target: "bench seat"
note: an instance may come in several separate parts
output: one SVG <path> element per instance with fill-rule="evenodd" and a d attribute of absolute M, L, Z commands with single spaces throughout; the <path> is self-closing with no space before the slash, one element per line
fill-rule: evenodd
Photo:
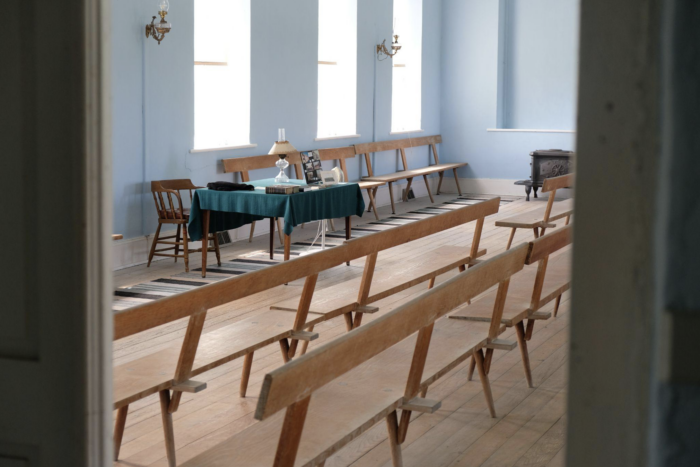
<path fill-rule="evenodd" d="M 417 336 L 414 334 L 316 391 L 312 394 L 295 466 L 311 467 L 319 464 L 386 417 L 391 412 L 401 406 L 406 385 L 406 375 L 409 371 Z M 272 467 L 285 413 L 280 412 L 269 419 L 255 424 L 207 451 L 186 462 L 181 466 L 216 467 L 222 466 Z M 473 355 L 473 350 L 483 347 L 487 341 L 489 323 L 468 323 L 444 319 L 436 321 L 422 379 L 422 388 L 427 386 Z"/>
<path fill-rule="evenodd" d="M 460 265 L 467 264 L 469 257 L 469 251 L 466 247 L 448 246 L 441 246 L 409 260 L 387 265 L 378 264 L 374 274 L 367 303 L 372 303 L 406 289 L 427 281 L 446 272 L 457 269 Z M 307 324 L 312 325 L 321 320 L 356 311 L 358 293 L 362 278 L 358 278 L 315 291 L 309 311 L 317 316 L 309 316 Z M 296 311 L 298 303 L 298 298 L 293 298 L 274 304 L 272 309 L 277 310 Z M 487 253 L 482 250 L 479 256 Z"/>
<path fill-rule="evenodd" d="M 292 313 L 280 311 L 267 311 L 262 314 L 233 323 L 202 335 L 197 351 L 191 376 L 194 377 L 224 363 L 241 357 L 250 352 L 274 343 L 291 335 L 295 317 Z M 113 400 L 115 410 L 147 396 L 172 387 L 181 347 L 179 342 L 163 350 L 115 367 L 113 371 Z"/>
<path fill-rule="evenodd" d="M 378 181 L 384 183 L 412 178 L 458 168 L 467 165 L 467 163 L 448 163 L 444 164 L 438 164 L 432 165 L 422 168 L 399 171 L 394 173 L 376 176 L 369 176 L 361 178 L 364 181 Z"/>
<path fill-rule="evenodd" d="M 543 222 L 546 206 L 542 206 L 527 212 L 504 218 L 500 220 L 496 221 L 495 225 L 500 227 L 523 228 L 528 228 L 543 227 Z M 553 204 L 551 213 L 549 217 L 550 222 L 569 216 L 573 213 L 573 199 L 562 200 Z"/>
<path fill-rule="evenodd" d="M 377 188 L 386 184 L 386 182 L 367 180 L 362 180 L 355 182 L 351 182 L 354 183 L 358 183 L 359 186 L 361 190 Z"/>
<path fill-rule="evenodd" d="M 525 319 L 536 310 L 530 309 L 532 296 L 538 265 L 534 264 L 526 267 L 511 278 L 501 322 L 510 327 Z M 540 308 L 556 298 L 570 288 L 571 249 L 567 249 L 557 256 L 549 259 L 540 300 Z M 469 305 L 463 305 L 449 317 L 453 319 L 486 322 L 490 321 L 497 291 L 493 290 Z"/>

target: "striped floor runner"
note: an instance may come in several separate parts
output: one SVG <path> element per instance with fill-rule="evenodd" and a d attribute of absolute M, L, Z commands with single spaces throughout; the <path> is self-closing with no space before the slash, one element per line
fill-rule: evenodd
<path fill-rule="evenodd" d="M 144 303 L 180 293 L 214 282 L 220 281 L 230 277 L 265 268 L 281 261 L 283 256 L 283 247 L 275 248 L 275 257 L 281 259 L 269 260 L 269 251 L 260 251 L 224 262 L 219 266 L 215 263 L 207 266 L 207 278 L 201 278 L 201 268 L 193 269 L 190 273 L 183 272 L 167 278 L 162 278 L 128 287 L 115 289 L 112 311 L 122 310 Z M 468 205 L 474 204 L 489 198 L 470 195 L 465 195 L 455 199 L 439 204 L 389 217 L 353 227 L 351 237 L 356 238 L 410 223 Z M 321 250 L 320 239 L 312 246 L 311 239 L 292 243 L 290 253 L 292 257 Z M 339 230 L 326 234 L 326 248 L 340 245 L 345 239 L 345 230 Z M 514 201 L 501 199 L 501 206 Z"/>

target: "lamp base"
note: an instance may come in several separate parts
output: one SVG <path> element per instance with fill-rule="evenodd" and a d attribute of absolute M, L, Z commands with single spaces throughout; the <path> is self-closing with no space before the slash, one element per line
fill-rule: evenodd
<path fill-rule="evenodd" d="M 288 183 L 290 180 L 288 176 L 281 170 L 279 174 L 275 177 L 275 182 L 278 183 Z"/>

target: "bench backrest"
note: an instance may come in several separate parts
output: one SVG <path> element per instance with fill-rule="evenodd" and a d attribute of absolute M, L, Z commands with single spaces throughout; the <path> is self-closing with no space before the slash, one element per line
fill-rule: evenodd
<path fill-rule="evenodd" d="M 363 154 L 367 168 L 368 176 L 374 176 L 370 155 L 372 153 L 395 150 L 400 151 L 402 167 L 402 170 L 409 170 L 405 153 L 406 148 L 425 146 L 429 146 L 435 162 L 435 164 L 439 164 L 439 157 L 435 145 L 443 142 L 440 135 L 421 137 L 359 144 L 355 145 L 355 150 L 356 154 Z"/>
<path fill-rule="evenodd" d="M 543 220 L 545 224 L 549 221 L 549 219 L 555 198 L 557 190 L 562 188 L 573 187 L 574 181 L 574 173 L 569 174 L 557 177 L 546 178 L 543 183 L 542 192 L 551 192 L 549 196 L 548 202 Z"/>
<path fill-rule="evenodd" d="M 342 375 L 415 333 L 419 333 L 410 370 L 408 375 L 404 400 L 409 400 L 417 395 L 427 356 L 434 322 L 447 313 L 495 285 L 499 285 L 498 298 L 494 306 L 489 338 L 495 339 L 498 333 L 510 277 L 522 269 L 528 252 L 528 245 L 523 244 L 463 272 L 405 304 L 400 306 L 375 320 L 320 347 L 292 362 L 267 374 L 264 380 L 255 416 L 259 420 L 263 420 L 286 408 L 287 410 L 279 443 L 275 465 L 293 465 L 300 441 L 307 408 L 313 392 Z"/>
<path fill-rule="evenodd" d="M 345 177 L 345 181 L 349 181 L 347 169 L 346 159 L 355 157 L 356 155 L 354 145 L 345 147 L 321 149 L 317 150 L 319 153 L 319 157 L 321 161 L 336 161 L 340 166 L 341 170 L 343 170 Z M 300 159 L 299 152 L 295 153 L 295 156 Z"/>
<path fill-rule="evenodd" d="M 571 224 L 541 237 L 529 243 L 529 249 L 525 264 L 529 265 L 538 263 L 538 268 L 534 284 L 530 307 L 530 309 L 535 311 L 539 309 L 549 259 L 549 255 L 572 243 L 572 235 L 573 227 Z"/>
<path fill-rule="evenodd" d="M 236 158 L 223 159 L 224 173 L 240 173 L 242 182 L 250 182 L 250 171 L 255 170 L 274 167 L 279 158 L 277 155 L 262 155 Z M 302 174 L 301 169 L 301 160 L 298 152 L 287 155 L 287 160 L 294 168 L 297 179 L 301 179 Z"/>

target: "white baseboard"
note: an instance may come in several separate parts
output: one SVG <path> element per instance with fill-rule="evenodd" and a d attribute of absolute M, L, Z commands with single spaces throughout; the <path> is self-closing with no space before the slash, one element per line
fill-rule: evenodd
<path fill-rule="evenodd" d="M 483 194 L 495 195 L 522 196 L 526 195 L 524 186 L 513 184 L 518 180 L 504 179 L 486 179 L 460 178 L 459 181 L 462 193 Z M 458 191 L 454 179 L 445 177 L 441 191 L 443 193 L 457 193 Z M 569 189 L 557 190 L 556 198 L 569 198 L 573 196 L 573 191 Z M 542 194 L 538 189 L 538 195 Z M 531 193 L 532 200 L 534 193 Z"/>

